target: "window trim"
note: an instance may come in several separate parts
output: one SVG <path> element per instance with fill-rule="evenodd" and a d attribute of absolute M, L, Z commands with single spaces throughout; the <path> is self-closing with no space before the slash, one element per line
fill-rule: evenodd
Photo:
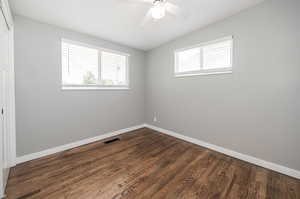
<path fill-rule="evenodd" d="M 195 76 L 202 75 L 207 75 L 226 74 L 231 74 L 233 70 L 233 55 L 234 41 L 234 37 L 232 36 L 228 36 L 222 38 L 194 45 L 187 47 L 182 48 L 174 50 L 174 65 L 175 65 L 174 69 L 174 73 L 175 77 Z M 207 69 L 203 69 L 203 47 L 214 44 L 227 41 L 230 41 L 231 39 L 232 45 L 230 54 L 231 58 L 231 67 L 221 68 Z M 179 67 L 178 62 L 178 54 L 181 52 L 193 49 L 195 49 L 196 48 L 200 48 L 201 53 L 200 54 L 201 59 L 200 70 L 189 71 L 183 72 L 178 72 Z"/>
<path fill-rule="evenodd" d="M 61 40 L 61 46 L 63 44 L 62 43 L 66 43 L 75 45 L 89 48 L 98 50 L 98 78 L 102 79 L 101 78 L 101 62 L 102 64 L 101 56 L 102 52 L 104 52 L 111 53 L 127 57 L 126 58 L 126 84 L 124 85 L 111 85 L 91 84 L 63 84 L 62 65 L 62 52 L 60 53 L 61 59 L 61 70 L 60 68 L 61 74 L 61 89 L 64 90 L 129 90 L 130 88 L 130 80 L 129 76 L 130 72 L 130 54 L 115 50 L 104 48 L 94 45 L 88 44 L 83 42 L 71 40 L 63 38 Z"/>

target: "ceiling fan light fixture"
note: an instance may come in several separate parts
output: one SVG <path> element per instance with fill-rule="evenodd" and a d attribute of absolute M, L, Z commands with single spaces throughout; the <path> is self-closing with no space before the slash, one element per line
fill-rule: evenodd
<path fill-rule="evenodd" d="M 154 19 L 160 19 L 164 17 L 166 13 L 166 9 L 163 2 L 162 2 L 159 1 L 155 2 L 153 7 L 152 8 L 151 12 L 153 20 Z"/>

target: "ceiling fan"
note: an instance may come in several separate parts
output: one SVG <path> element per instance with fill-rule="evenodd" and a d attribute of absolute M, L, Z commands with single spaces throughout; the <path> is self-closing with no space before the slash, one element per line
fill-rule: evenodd
<path fill-rule="evenodd" d="M 170 14 L 173 16 L 177 16 L 181 14 L 181 10 L 178 5 L 174 5 L 176 4 L 169 2 L 175 0 L 126 0 L 128 1 L 138 3 L 143 3 L 149 5 L 150 7 L 148 11 L 142 21 L 141 25 L 143 26 L 148 22 L 152 20 L 152 21 L 156 21 L 161 19 L 165 17 L 167 15 L 165 14 Z"/>
<path fill-rule="evenodd" d="M 166 16 L 166 12 L 170 12 L 172 14 L 180 14 L 176 12 L 180 11 L 179 10 L 179 7 L 173 4 L 174 3 L 167 2 L 167 0 L 154 0 L 152 4 L 153 4 L 152 8 L 150 8 L 151 15 L 153 19 L 160 19 Z"/>

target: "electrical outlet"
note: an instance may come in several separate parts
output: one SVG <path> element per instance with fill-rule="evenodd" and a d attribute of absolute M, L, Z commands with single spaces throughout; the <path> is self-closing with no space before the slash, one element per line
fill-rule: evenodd
<path fill-rule="evenodd" d="M 157 115 L 155 111 L 154 113 L 153 122 L 157 122 Z"/>

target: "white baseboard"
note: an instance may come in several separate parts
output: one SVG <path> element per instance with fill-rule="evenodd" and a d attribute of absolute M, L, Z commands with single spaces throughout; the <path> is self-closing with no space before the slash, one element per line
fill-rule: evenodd
<path fill-rule="evenodd" d="M 63 151 L 80 146 L 111 137 L 145 127 L 149 128 L 168 135 L 181 139 L 212 150 L 222 153 L 227 155 L 262 167 L 290 176 L 295 178 L 300 179 L 300 171 L 292 169 L 270 162 L 247 155 L 234 151 L 221 147 L 193 138 L 176 133 L 172 131 L 157 127 L 152 125 L 145 124 L 140 125 L 120 130 L 102 135 L 95 137 L 86 139 L 65 145 L 45 150 L 40 152 L 34 153 L 19 157 L 17 157 L 16 162 L 18 164 L 32 160 Z"/>
<path fill-rule="evenodd" d="M 189 137 L 176 133 L 172 131 L 157 127 L 152 125 L 146 124 L 144 126 L 162 133 L 172 136 L 203 147 L 219 152 L 238 159 L 251 163 L 255 165 L 275 171 L 295 178 L 300 179 L 300 171 L 288 168 L 277 164 L 260 159 L 247 155 L 234 151 L 221 147 L 205 142 Z"/>
<path fill-rule="evenodd" d="M 61 152 L 70 149 L 87 144 L 101 140 L 121 134 L 135 130 L 145 127 L 145 125 L 143 124 L 141 125 L 135 126 L 127 128 L 112 132 L 102 135 L 82 140 L 68 144 L 45 150 L 43 151 L 30 154 L 19 157 L 16 158 L 16 163 L 19 164 L 25 162 L 43 157 L 49 155 L 59 152 Z"/>

